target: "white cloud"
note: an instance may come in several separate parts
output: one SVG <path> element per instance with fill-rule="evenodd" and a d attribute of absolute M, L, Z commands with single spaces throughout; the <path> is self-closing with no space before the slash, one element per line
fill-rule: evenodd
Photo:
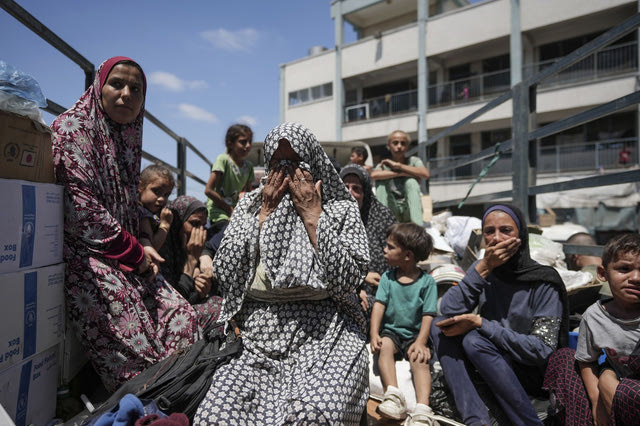
<path fill-rule="evenodd" d="M 167 72 L 159 71 L 150 73 L 149 78 L 149 83 L 152 84 L 161 86 L 171 91 L 180 92 L 189 89 L 193 90 L 198 89 L 203 89 L 208 87 L 208 85 L 205 81 L 199 80 L 189 81 L 181 79 L 175 75 Z"/>
<path fill-rule="evenodd" d="M 236 121 L 240 123 L 247 124 L 245 125 L 251 126 L 255 126 L 257 123 L 257 118 L 245 115 L 244 115 L 239 117 L 238 117 Z"/>
<path fill-rule="evenodd" d="M 239 51 L 249 51 L 259 39 L 259 34 L 256 30 L 249 28 L 235 31 L 231 31 L 221 28 L 220 29 L 210 30 L 202 32 L 201 36 L 215 47 L 226 50 Z"/>
<path fill-rule="evenodd" d="M 182 103 L 177 106 L 182 115 L 190 119 L 198 121 L 202 121 L 210 123 L 215 123 L 219 120 L 214 114 L 194 105 L 186 104 Z"/>

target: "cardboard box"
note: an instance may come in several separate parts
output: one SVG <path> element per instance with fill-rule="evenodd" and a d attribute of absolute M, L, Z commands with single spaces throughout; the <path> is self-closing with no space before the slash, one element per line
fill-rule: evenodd
<path fill-rule="evenodd" d="M 421 195 L 421 201 L 423 212 L 423 221 L 425 222 L 429 222 L 432 220 L 433 214 L 433 204 L 432 199 L 430 195 Z"/>
<path fill-rule="evenodd" d="M 48 127 L 25 116 L 15 114 L 0 110 L 0 178 L 20 179 L 53 184 L 54 180 L 51 133 Z"/>
<path fill-rule="evenodd" d="M 37 269 L 0 275 L 0 371 L 18 363 L 31 356 L 55 345 L 63 339 L 64 325 L 64 263 Z"/>
<path fill-rule="evenodd" d="M 538 221 L 540 226 L 543 227 L 548 227 L 552 226 L 556 224 L 556 215 L 554 211 L 550 208 L 545 208 L 545 209 L 547 213 L 541 214 L 538 215 Z"/>
<path fill-rule="evenodd" d="M 3 197 L 4 204 L 0 210 L 0 273 L 4 273 L 36 268 L 62 262 L 63 238 L 63 187 L 58 185 L 7 179 L 0 179 L 0 193 Z"/>
<path fill-rule="evenodd" d="M 0 373 L 0 402 L 16 426 L 35 425 L 46 425 L 55 417 L 56 403 L 57 375 L 58 370 L 57 361 L 58 346 L 55 346 L 31 357 L 18 365 Z"/>
<path fill-rule="evenodd" d="M 465 271 L 478 259 L 477 255 L 478 251 L 482 246 L 484 242 L 482 233 L 482 229 L 473 229 L 470 235 L 469 240 L 467 245 L 463 256 L 460 262 L 460 267 Z"/>

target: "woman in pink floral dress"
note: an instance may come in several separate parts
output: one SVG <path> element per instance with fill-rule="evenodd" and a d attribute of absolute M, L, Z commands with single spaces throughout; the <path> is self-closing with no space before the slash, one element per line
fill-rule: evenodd
<path fill-rule="evenodd" d="M 189 304 L 160 277 L 156 277 L 157 265 L 161 258 L 153 248 L 143 248 L 136 238 L 138 228 L 137 205 L 137 191 L 140 169 L 146 79 L 139 65 L 127 57 L 113 57 L 100 66 L 94 82 L 71 109 L 61 115 L 52 123 L 54 164 L 57 182 L 65 186 L 64 258 L 67 264 L 65 289 L 68 318 L 79 336 L 87 355 L 107 388 L 112 390 L 144 369 L 178 349 L 189 345 L 200 337 L 197 314 Z"/>

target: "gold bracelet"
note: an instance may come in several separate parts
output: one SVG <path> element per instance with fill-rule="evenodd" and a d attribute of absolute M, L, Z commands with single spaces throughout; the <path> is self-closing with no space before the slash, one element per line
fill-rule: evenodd
<path fill-rule="evenodd" d="M 161 229 L 168 233 L 170 228 L 170 225 L 162 224 L 159 227 L 159 229 Z"/>

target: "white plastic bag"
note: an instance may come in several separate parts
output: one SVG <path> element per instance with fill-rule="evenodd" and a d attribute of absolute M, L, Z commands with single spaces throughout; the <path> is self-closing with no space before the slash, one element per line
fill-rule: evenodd
<path fill-rule="evenodd" d="M 14 95 L 0 90 L 0 110 L 1 110 L 25 116 L 44 125 L 46 125 L 42 115 L 41 111 L 35 102 Z"/>
<path fill-rule="evenodd" d="M 451 216 L 446 221 L 446 225 L 447 227 L 444 236 L 447 241 L 459 257 L 463 256 L 471 234 L 474 229 L 480 229 L 482 226 L 482 221 L 476 217 L 462 216 Z"/>
<path fill-rule="evenodd" d="M 566 269 L 566 265 L 564 261 L 565 257 L 562 244 L 553 241 L 540 235 L 529 233 L 529 245 L 531 258 L 544 265 L 560 267 Z"/>

